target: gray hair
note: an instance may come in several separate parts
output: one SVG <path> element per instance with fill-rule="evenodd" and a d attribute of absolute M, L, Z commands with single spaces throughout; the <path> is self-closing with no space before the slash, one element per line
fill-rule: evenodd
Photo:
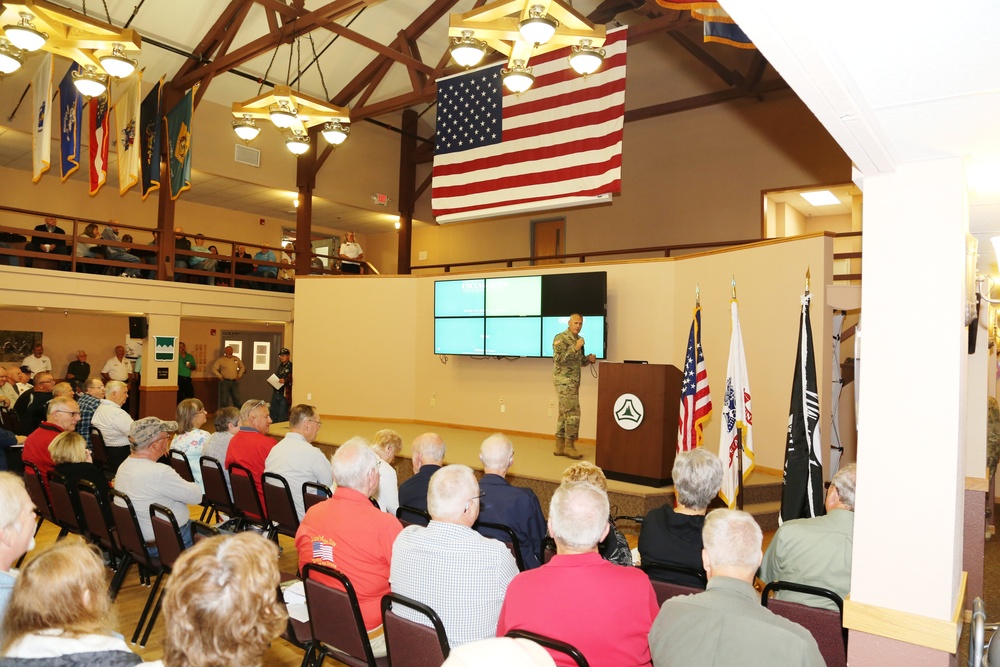
<path fill-rule="evenodd" d="M 241 406 L 239 414 L 241 422 L 248 422 L 253 411 L 262 406 L 269 410 L 269 404 L 262 400 L 256 399 L 252 399 L 247 401 Z"/>
<path fill-rule="evenodd" d="M 367 494 L 366 481 L 367 475 L 378 466 L 379 459 L 371 448 L 367 440 L 359 436 L 355 436 L 340 446 L 331 459 L 333 477 L 338 486 L 349 488 Z"/>
<path fill-rule="evenodd" d="M 416 437 L 412 444 L 412 451 L 420 453 L 423 464 L 438 464 L 442 463 L 445 455 L 446 449 L 445 443 L 439 435 L 435 433 L 426 433 Z"/>
<path fill-rule="evenodd" d="M 841 504 L 853 511 L 855 502 L 856 470 L 856 463 L 853 463 L 839 468 L 831 481 L 832 486 L 834 486 L 838 494 Z"/>
<path fill-rule="evenodd" d="M 238 409 L 230 406 L 219 409 L 216 413 L 214 420 L 215 432 L 222 432 L 227 431 L 229 425 L 239 425 L 239 418 L 240 414 Z"/>
<path fill-rule="evenodd" d="M 61 382 L 53 386 L 52 393 L 54 397 L 64 396 L 68 396 L 72 397 L 74 394 L 73 389 L 71 384 L 67 382 Z"/>
<path fill-rule="evenodd" d="M 759 565 L 761 558 L 762 530 L 751 515 L 741 510 L 715 509 L 707 515 L 702 532 L 703 546 L 708 553 L 713 567 L 732 567 L 754 572 Z"/>
<path fill-rule="evenodd" d="M 0 474 L 0 530 L 6 530 L 14 524 L 19 516 L 25 503 L 31 501 L 22 478 L 11 472 L 3 471 Z"/>
<path fill-rule="evenodd" d="M 105 387 L 105 391 L 107 396 L 118 393 L 124 390 L 127 390 L 127 386 L 124 382 L 120 381 L 113 380 L 106 383 Z"/>
<path fill-rule="evenodd" d="M 402 439 L 399 433 L 391 429 L 381 429 L 374 434 L 371 445 L 375 453 L 388 455 L 390 449 L 397 454 L 402 448 Z"/>
<path fill-rule="evenodd" d="M 87 381 L 85 385 L 85 389 L 90 389 L 95 388 L 99 386 L 107 390 L 103 382 L 100 377 L 96 377 L 91 379 Z"/>
<path fill-rule="evenodd" d="M 562 485 L 554 492 L 550 506 L 549 517 L 553 539 L 571 548 L 581 550 L 593 549 L 600 541 L 608 524 L 610 511 L 609 501 L 606 493 L 598 487 L 588 483 L 583 482 Z"/>
<path fill-rule="evenodd" d="M 676 494 L 680 503 L 686 507 L 698 511 L 704 511 L 712 499 L 718 495 L 723 477 L 723 468 L 721 460 L 715 453 L 701 447 L 677 454 L 671 473 Z"/>
<path fill-rule="evenodd" d="M 469 501 L 479 495 L 479 488 L 472 469 L 465 465 L 455 464 L 442 467 L 432 475 L 429 482 L 427 498 L 428 511 L 433 519 L 455 521 L 462 515 Z"/>
<path fill-rule="evenodd" d="M 76 405 L 76 410 L 78 410 L 78 404 L 72 397 L 66 396 L 59 396 L 50 400 L 46 408 L 46 414 L 47 418 L 50 417 L 57 412 L 57 408 L 62 407 L 70 408 Z"/>
<path fill-rule="evenodd" d="M 505 435 L 501 433 L 495 433 L 485 439 L 481 446 L 480 459 L 486 469 L 505 469 L 509 466 L 514 450 L 511 440 Z"/>

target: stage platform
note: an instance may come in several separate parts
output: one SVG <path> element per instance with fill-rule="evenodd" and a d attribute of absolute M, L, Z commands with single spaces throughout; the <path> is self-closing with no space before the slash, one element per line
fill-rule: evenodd
<path fill-rule="evenodd" d="M 490 429 L 391 420 L 363 419 L 323 415 L 323 425 L 314 444 L 331 456 L 338 446 L 357 434 L 370 440 L 376 431 L 387 428 L 397 431 L 403 439 L 403 449 L 394 463 L 400 483 L 412 475 L 410 443 L 419 435 L 426 432 L 437 432 L 447 444 L 445 464 L 466 464 L 481 475 L 483 469 L 478 457 L 481 442 L 494 431 Z M 531 488 L 536 492 L 546 515 L 552 494 L 559 485 L 563 471 L 572 462 L 569 458 L 553 456 L 553 437 L 521 433 L 507 433 L 514 445 L 514 462 L 506 477 L 513 485 Z M 754 470 L 745 488 L 745 510 L 753 514 L 764 531 L 776 530 L 782 480 L 780 472 Z M 660 488 L 608 480 L 608 490 L 614 516 L 643 516 L 649 511 L 673 500 L 673 486 Z M 587 461 L 596 462 L 596 446 L 593 441 L 577 441 L 577 447 Z M 287 431 L 287 422 L 271 425 L 271 436 L 281 438 Z M 619 528 L 625 532 L 637 532 L 637 525 L 629 521 L 618 521 Z"/>

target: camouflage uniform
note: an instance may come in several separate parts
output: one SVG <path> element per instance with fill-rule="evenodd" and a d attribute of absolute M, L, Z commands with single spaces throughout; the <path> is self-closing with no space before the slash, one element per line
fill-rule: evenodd
<path fill-rule="evenodd" d="M 580 418 L 579 390 L 581 375 L 581 367 L 589 365 L 582 349 L 574 349 L 579 336 L 567 330 L 555 336 L 553 343 L 553 367 L 554 383 L 559 401 L 556 436 L 557 440 L 564 439 L 570 443 L 578 438 Z"/>

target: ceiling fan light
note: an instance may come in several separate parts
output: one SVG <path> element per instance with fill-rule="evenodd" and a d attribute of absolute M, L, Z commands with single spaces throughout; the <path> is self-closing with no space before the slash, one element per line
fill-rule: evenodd
<path fill-rule="evenodd" d="M 534 5 L 529 10 L 529 17 L 519 22 L 518 29 L 521 36 L 524 40 L 531 44 L 545 44 L 552 38 L 559 24 L 556 20 L 544 15 L 544 7 L 540 5 Z"/>
<path fill-rule="evenodd" d="M 335 146 L 339 146 L 345 142 L 350 131 L 350 127 L 342 123 L 339 121 L 329 121 L 325 123 L 321 132 L 325 140 L 329 143 Z"/>
<path fill-rule="evenodd" d="M 20 22 L 17 24 L 11 24 L 4 27 L 4 32 L 7 38 L 14 46 L 25 51 L 31 52 L 36 51 L 42 47 L 48 39 L 48 35 L 35 29 L 31 21 L 34 17 L 30 14 L 26 12 L 20 12 Z"/>
<path fill-rule="evenodd" d="M 525 92 L 532 86 L 534 79 L 531 68 L 525 66 L 524 61 L 520 60 L 515 60 L 512 68 L 505 68 L 501 70 L 503 84 L 513 93 L 518 94 Z"/>
<path fill-rule="evenodd" d="M 286 129 L 291 127 L 295 122 L 297 118 L 297 109 L 283 101 L 278 104 L 269 106 L 269 113 L 271 121 L 274 125 L 280 129 Z"/>
<path fill-rule="evenodd" d="M 10 44 L 6 39 L 0 39 L 0 74 L 10 74 L 18 70 L 24 64 L 24 52 Z"/>
<path fill-rule="evenodd" d="M 569 59 L 570 65 L 577 73 L 585 76 L 594 73 L 600 68 L 606 53 L 604 49 L 592 47 L 590 39 L 581 39 L 580 44 L 572 47 Z"/>
<path fill-rule="evenodd" d="M 81 94 L 87 97 L 96 97 L 102 95 L 107 89 L 107 75 L 99 74 L 93 65 L 87 65 L 82 72 L 73 72 L 72 77 L 74 85 Z"/>
<path fill-rule="evenodd" d="M 286 137 L 286 148 L 295 155 L 301 155 L 308 151 L 309 149 L 310 138 L 306 135 L 297 133 L 292 133 Z"/>
<path fill-rule="evenodd" d="M 137 61 L 126 57 L 123 44 L 115 43 L 111 54 L 104 55 L 99 58 L 102 68 L 111 76 L 118 79 L 125 78 L 131 75 L 135 70 L 137 66 Z"/>
<path fill-rule="evenodd" d="M 232 121 L 232 125 L 235 132 L 240 139 L 248 143 L 257 137 L 260 131 L 256 124 L 255 120 L 245 113 L 243 118 Z"/>
<path fill-rule="evenodd" d="M 482 40 L 474 39 L 472 30 L 463 30 L 461 38 L 455 37 L 450 48 L 451 55 L 458 64 L 467 68 L 477 65 L 484 58 L 486 51 L 486 43 Z"/>

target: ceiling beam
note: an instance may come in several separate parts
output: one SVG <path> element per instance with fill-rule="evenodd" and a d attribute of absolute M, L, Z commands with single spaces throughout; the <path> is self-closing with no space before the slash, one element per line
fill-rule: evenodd
<path fill-rule="evenodd" d="M 683 48 L 700 62 L 707 67 L 727 85 L 735 87 L 743 84 L 744 78 L 740 73 L 728 68 L 710 54 L 702 47 L 694 42 L 681 32 L 675 31 L 669 31 L 669 36 Z"/>
<path fill-rule="evenodd" d="M 228 32 L 236 33 L 246 16 L 251 5 L 243 0 L 232 0 L 192 52 L 198 56 L 200 60 L 188 59 L 178 71 L 174 78 L 183 78 L 196 68 L 200 63 L 212 58 Z"/>
<path fill-rule="evenodd" d="M 791 88 L 782 78 L 770 81 L 761 83 L 747 90 L 735 88 L 714 92 L 637 109 L 630 110 L 625 112 L 625 122 L 632 122 L 706 107 L 734 100 L 742 97 L 759 95 L 764 93 L 785 90 Z"/>

